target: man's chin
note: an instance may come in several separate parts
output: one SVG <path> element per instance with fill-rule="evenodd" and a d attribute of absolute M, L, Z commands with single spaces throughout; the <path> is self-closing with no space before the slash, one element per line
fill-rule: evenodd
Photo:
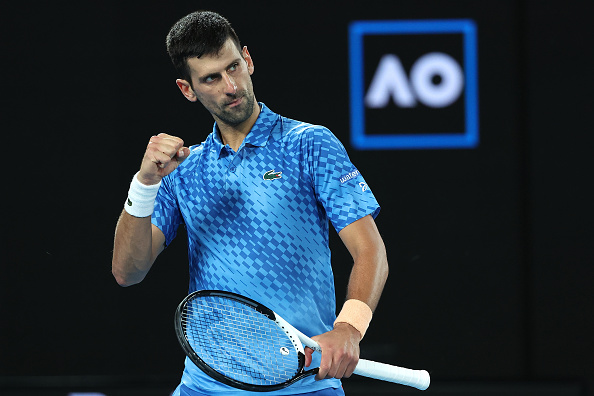
<path fill-rule="evenodd" d="M 243 98 L 242 102 L 230 107 L 228 106 L 224 107 L 221 114 L 217 117 L 223 122 L 230 125 L 235 126 L 240 124 L 245 121 L 249 119 L 253 113 L 254 109 L 250 102 L 244 98 Z"/>

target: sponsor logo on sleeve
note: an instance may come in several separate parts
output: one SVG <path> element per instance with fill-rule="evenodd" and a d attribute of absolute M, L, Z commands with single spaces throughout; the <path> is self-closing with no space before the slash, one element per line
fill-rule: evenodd
<path fill-rule="evenodd" d="M 346 182 L 350 180 L 355 178 L 360 175 L 360 172 L 357 170 L 355 170 L 342 176 L 339 180 L 340 180 L 341 184 Z"/>

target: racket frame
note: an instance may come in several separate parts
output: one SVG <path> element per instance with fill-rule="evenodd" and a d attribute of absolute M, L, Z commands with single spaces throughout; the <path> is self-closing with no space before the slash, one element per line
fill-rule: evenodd
<path fill-rule="evenodd" d="M 284 388 L 304 378 L 317 373 L 319 369 L 315 368 L 307 371 L 304 369 L 305 361 L 304 349 L 302 344 L 305 339 L 309 340 L 316 346 L 315 342 L 300 332 L 269 308 L 247 297 L 231 292 L 216 290 L 200 290 L 192 293 L 187 296 L 181 301 L 176 310 L 174 319 L 175 331 L 178 340 L 186 355 L 195 365 L 212 378 L 220 382 L 235 388 L 251 391 L 264 392 L 276 390 Z M 271 385 L 259 385 L 242 382 L 222 374 L 205 362 L 194 350 L 187 339 L 182 322 L 183 313 L 188 301 L 204 296 L 221 297 L 232 299 L 248 306 L 272 320 L 289 338 L 297 353 L 299 369 L 294 377 L 284 382 Z M 317 350 L 321 351 L 318 346 Z"/>

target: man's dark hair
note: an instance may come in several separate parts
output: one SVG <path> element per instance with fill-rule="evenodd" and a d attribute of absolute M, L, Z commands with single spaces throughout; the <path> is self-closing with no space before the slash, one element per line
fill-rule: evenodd
<path fill-rule="evenodd" d="M 190 58 L 195 57 L 199 58 L 204 55 L 215 55 L 219 54 L 226 41 L 231 38 L 241 53 L 241 45 L 238 37 L 228 20 L 222 16 L 214 12 L 208 11 L 196 11 L 184 17 L 176 22 L 170 30 L 166 38 L 166 43 L 167 51 L 172 61 L 174 66 L 181 78 L 186 80 L 191 83 L 190 69 L 186 61 Z"/>

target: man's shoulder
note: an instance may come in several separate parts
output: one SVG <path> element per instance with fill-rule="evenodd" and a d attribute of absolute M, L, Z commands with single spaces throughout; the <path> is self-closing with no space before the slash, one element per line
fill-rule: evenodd
<path fill-rule="evenodd" d="M 199 154 L 207 150 L 208 143 L 205 141 L 202 142 L 197 144 L 192 145 L 189 147 L 191 155 Z"/>
<path fill-rule="evenodd" d="M 282 121 L 279 126 L 280 130 L 279 131 L 283 138 L 288 139 L 312 139 L 318 136 L 322 136 L 332 134 L 330 130 L 326 127 L 321 125 L 301 121 L 282 116 L 281 117 Z"/>

